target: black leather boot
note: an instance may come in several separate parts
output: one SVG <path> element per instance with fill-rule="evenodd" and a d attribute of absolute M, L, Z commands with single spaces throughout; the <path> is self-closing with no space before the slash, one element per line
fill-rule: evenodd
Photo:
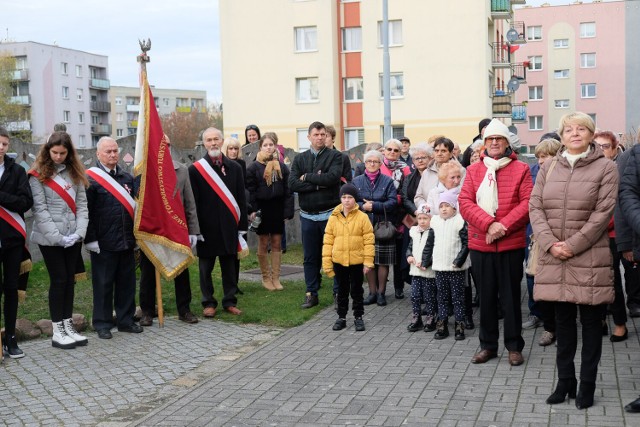
<path fill-rule="evenodd" d="M 569 398 L 576 398 L 577 379 L 573 378 L 568 378 L 566 379 L 559 379 L 557 383 L 555 391 L 547 398 L 546 403 L 549 404 L 556 404 L 561 403 L 565 401 L 567 394 Z"/>
<path fill-rule="evenodd" d="M 585 409 L 593 406 L 594 398 L 595 387 L 595 383 L 581 381 L 575 402 L 575 406 L 579 409 Z"/>

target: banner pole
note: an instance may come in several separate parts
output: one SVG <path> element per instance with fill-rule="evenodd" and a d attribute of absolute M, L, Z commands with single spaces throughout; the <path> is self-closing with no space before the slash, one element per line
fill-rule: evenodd
<path fill-rule="evenodd" d="M 156 295 L 158 311 L 158 317 L 159 327 L 162 328 L 164 327 L 164 314 L 163 310 L 162 291 L 159 271 L 156 268 L 155 272 L 156 286 Z"/>

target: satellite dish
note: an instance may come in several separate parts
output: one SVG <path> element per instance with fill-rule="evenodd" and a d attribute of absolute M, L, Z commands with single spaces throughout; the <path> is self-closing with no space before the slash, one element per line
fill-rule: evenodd
<path fill-rule="evenodd" d="M 519 38 L 519 34 L 517 30 L 514 28 L 512 28 L 508 30 L 506 34 L 506 39 L 511 43 L 515 42 Z"/>
<path fill-rule="evenodd" d="M 514 76 L 513 75 L 507 84 L 507 87 L 510 92 L 516 92 L 520 85 L 520 82 L 518 78 Z"/>
<path fill-rule="evenodd" d="M 514 134 L 515 135 L 519 134 L 518 133 L 518 130 L 516 126 L 512 125 L 511 124 L 508 128 L 510 132 Z"/>

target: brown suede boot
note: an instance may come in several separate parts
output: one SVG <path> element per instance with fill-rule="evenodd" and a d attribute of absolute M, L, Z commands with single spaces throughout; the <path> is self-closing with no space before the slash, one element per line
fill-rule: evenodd
<path fill-rule="evenodd" d="M 281 262 L 282 252 L 278 251 L 271 251 L 271 268 L 272 274 L 271 278 L 273 286 L 276 290 L 283 290 L 283 287 L 280 282 L 280 278 Z"/>
<path fill-rule="evenodd" d="M 271 278 L 271 270 L 269 265 L 268 256 L 267 254 L 257 254 L 262 276 L 262 283 L 263 287 L 270 291 L 274 291 L 276 290 L 273 286 Z"/>

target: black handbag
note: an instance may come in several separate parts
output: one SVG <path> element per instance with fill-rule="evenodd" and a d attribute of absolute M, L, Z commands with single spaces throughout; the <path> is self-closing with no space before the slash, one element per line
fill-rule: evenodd
<path fill-rule="evenodd" d="M 386 210 L 383 205 L 384 215 L 384 221 L 380 221 L 373 227 L 375 239 L 379 241 L 388 241 L 394 239 L 396 234 L 396 228 L 391 222 L 387 220 Z"/>

